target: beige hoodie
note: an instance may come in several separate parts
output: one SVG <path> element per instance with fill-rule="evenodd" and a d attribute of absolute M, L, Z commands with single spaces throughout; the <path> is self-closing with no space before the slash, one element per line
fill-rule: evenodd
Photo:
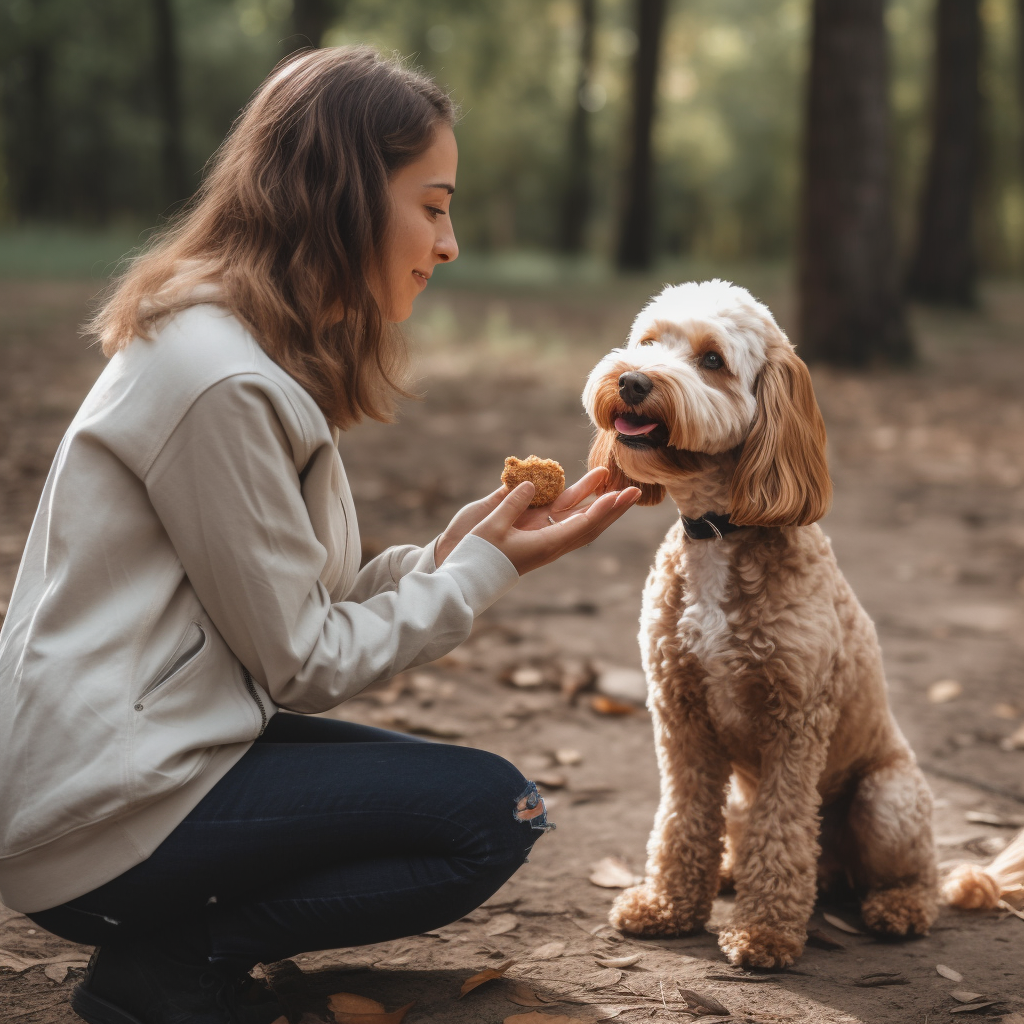
<path fill-rule="evenodd" d="M 331 428 L 308 394 L 272 361 L 237 320 L 215 305 L 201 305 L 175 316 L 151 342 L 137 340 L 112 358 L 68 428 L 47 479 L 0 636 L 0 900 L 19 912 L 46 910 L 92 890 L 145 859 L 245 752 L 278 707 L 309 714 L 334 707 L 371 683 L 445 654 L 468 636 L 474 617 L 517 583 L 516 569 L 492 544 L 470 535 L 435 570 L 431 547 L 392 547 L 358 572 L 360 548 L 352 498 Z"/>

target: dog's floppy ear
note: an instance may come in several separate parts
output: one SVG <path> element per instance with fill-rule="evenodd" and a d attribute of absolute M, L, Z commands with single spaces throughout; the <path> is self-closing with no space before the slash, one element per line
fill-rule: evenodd
<path fill-rule="evenodd" d="M 619 490 L 631 486 L 639 487 L 642 495 L 636 504 L 643 505 L 657 505 L 665 499 L 665 487 L 659 484 L 642 483 L 629 479 L 622 471 L 614 457 L 615 436 L 611 431 L 599 428 L 591 444 L 589 456 L 589 468 L 593 469 L 602 466 L 608 468 L 609 476 L 602 493 L 612 490 Z"/>
<path fill-rule="evenodd" d="M 756 383 L 756 411 L 753 425 L 745 442 L 733 480 L 729 511 L 730 520 L 737 525 L 782 526 L 802 526 L 815 522 L 826 514 L 831 504 L 832 486 L 827 467 L 825 426 L 814 395 L 809 370 L 786 342 L 774 345 Z"/>

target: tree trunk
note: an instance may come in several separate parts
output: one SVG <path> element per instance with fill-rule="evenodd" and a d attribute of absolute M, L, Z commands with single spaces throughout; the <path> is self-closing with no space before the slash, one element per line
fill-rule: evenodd
<path fill-rule="evenodd" d="M 630 163 L 627 174 L 625 199 L 617 249 L 617 264 L 620 269 L 635 270 L 650 268 L 653 257 L 653 213 L 652 190 L 653 181 L 652 136 L 661 34 L 665 18 L 666 0 L 637 0 L 638 43 L 633 72 L 633 107 Z"/>
<path fill-rule="evenodd" d="M 20 207 L 19 213 L 30 219 L 43 217 L 53 212 L 53 197 L 54 135 L 52 117 L 52 83 L 53 63 L 51 49 L 47 41 L 40 35 L 32 39 L 25 55 L 26 113 L 23 124 L 26 147 L 22 164 Z"/>
<path fill-rule="evenodd" d="M 978 0 L 938 0 L 936 15 L 936 36 L 931 149 L 922 201 L 915 250 L 908 278 L 909 293 L 929 302 L 971 307 L 975 301 L 976 267 L 973 226 L 979 158 L 980 114 L 979 70 L 982 35 Z"/>
<path fill-rule="evenodd" d="M 161 161 L 164 193 L 163 200 L 165 207 L 171 207 L 188 198 L 192 191 L 185 173 L 182 134 L 179 55 L 173 0 L 152 0 L 155 32 L 154 68 L 157 103 L 161 124 Z"/>
<path fill-rule="evenodd" d="M 587 91 L 592 82 L 594 65 L 594 46 L 596 22 L 596 0 L 580 0 L 580 44 L 576 99 L 570 130 L 565 193 L 562 202 L 559 247 L 562 252 L 569 254 L 580 253 L 584 247 L 586 227 L 591 205 L 589 112 L 587 98 Z"/>
<path fill-rule="evenodd" d="M 801 352 L 806 357 L 852 367 L 878 362 L 902 363 L 912 360 L 913 350 L 906 322 L 897 268 L 889 177 L 888 128 L 888 75 L 884 21 L 885 0 L 815 0 L 813 10 L 812 51 L 807 98 L 799 259 Z"/>
<path fill-rule="evenodd" d="M 319 48 L 322 44 L 325 33 L 330 28 L 338 14 L 331 0 L 294 0 L 292 11 L 292 21 L 294 34 L 288 41 L 289 45 L 287 48 L 289 52 L 308 47 Z"/>
<path fill-rule="evenodd" d="M 1024 116 L 1024 0 L 1018 0 L 1016 14 L 1017 44 L 1017 80 L 1020 109 L 1020 116 Z M 1024 132 L 1020 140 L 1024 143 Z M 1022 158 L 1024 158 L 1024 148 L 1022 148 Z M 1022 171 L 1024 171 L 1024 162 L 1022 162 Z"/>

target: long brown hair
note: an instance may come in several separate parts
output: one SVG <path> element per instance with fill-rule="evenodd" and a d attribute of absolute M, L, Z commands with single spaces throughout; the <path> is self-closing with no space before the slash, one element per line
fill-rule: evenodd
<path fill-rule="evenodd" d="M 133 259 L 85 330 L 97 335 L 108 357 L 138 337 L 149 339 L 161 319 L 200 302 L 218 301 L 246 324 L 268 355 L 309 392 L 330 422 L 343 429 L 366 416 L 385 421 L 392 419 L 395 398 L 401 393 L 407 353 L 399 330 L 387 320 L 367 281 L 380 279 L 389 222 L 388 176 L 429 149 L 439 125 L 453 126 L 456 114 L 450 98 L 429 79 L 365 46 L 309 50 L 282 62 L 256 92 L 211 162 L 211 169 L 191 203 Z"/>

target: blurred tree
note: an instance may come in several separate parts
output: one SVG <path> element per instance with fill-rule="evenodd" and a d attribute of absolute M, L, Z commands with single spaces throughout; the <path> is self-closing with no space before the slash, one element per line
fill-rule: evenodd
<path fill-rule="evenodd" d="M 922 197 L 916 242 L 908 278 L 908 290 L 914 296 L 933 303 L 970 306 L 975 302 L 976 269 L 974 227 L 980 132 L 979 70 L 981 50 L 981 30 L 979 0 L 938 0 L 935 15 L 935 50 L 933 80 L 931 149 Z"/>
<path fill-rule="evenodd" d="M 5 11 L 4 96 L 4 140 L 11 205 L 19 217 L 38 219 L 55 213 L 52 202 L 56 137 L 53 106 L 55 51 L 61 31 L 53 18 L 52 4 L 45 0 L 30 0 L 22 5 Z"/>
<path fill-rule="evenodd" d="M 182 132 L 182 118 L 180 88 L 180 69 L 177 26 L 173 0 L 152 0 L 155 45 L 154 60 L 155 91 L 161 126 L 161 164 L 165 206 L 170 208 L 188 198 L 192 191 L 185 172 Z"/>
<path fill-rule="evenodd" d="M 889 180 L 888 77 L 884 18 L 885 0 L 814 0 L 805 132 L 799 263 L 801 350 L 806 358 L 853 366 L 882 362 L 909 362 L 913 353 L 898 280 Z"/>
<path fill-rule="evenodd" d="M 576 85 L 575 100 L 569 134 L 569 146 L 565 189 L 562 201 L 559 247 L 562 252 L 572 255 L 581 252 L 584 247 L 586 225 L 590 211 L 592 195 L 590 176 L 591 149 L 589 128 L 590 108 L 594 105 L 593 88 L 596 21 L 596 0 L 580 0 L 579 15 L 579 67 Z"/>
<path fill-rule="evenodd" d="M 638 42 L 633 65 L 633 98 L 630 131 L 630 153 L 616 255 L 617 267 L 626 270 L 637 270 L 649 268 L 653 259 L 653 180 L 652 135 L 659 56 L 666 9 L 666 0 L 636 0 Z"/>
<path fill-rule="evenodd" d="M 1017 36 L 1016 59 L 1017 81 L 1020 113 L 1024 116 L 1024 0 L 1017 0 L 1016 11 L 1016 24 Z M 1021 132 L 1021 142 L 1024 143 L 1024 132 Z"/>
<path fill-rule="evenodd" d="M 325 33 L 343 13 L 344 0 L 293 0 L 292 9 L 292 22 L 294 34 L 286 40 L 286 51 L 290 52 L 307 47 L 319 48 L 322 44 Z"/>

